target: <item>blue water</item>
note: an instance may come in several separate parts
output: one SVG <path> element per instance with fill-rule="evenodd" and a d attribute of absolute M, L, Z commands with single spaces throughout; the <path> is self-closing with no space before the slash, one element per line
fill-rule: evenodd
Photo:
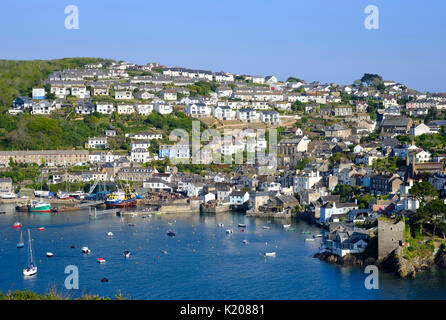
<path fill-rule="evenodd" d="M 283 221 L 272 221 L 269 225 L 265 219 L 244 217 L 238 214 L 203 215 L 190 213 L 158 216 L 150 218 L 121 218 L 114 215 L 98 215 L 94 218 L 89 216 L 88 212 L 75 212 L 56 214 L 32 214 L 15 212 L 14 207 L 4 205 L 0 210 L 8 212 L 0 217 L 0 290 L 28 289 L 42 293 L 52 288 L 75 297 L 85 293 L 113 297 L 120 292 L 126 297 L 134 299 L 444 299 L 446 295 L 446 271 L 437 269 L 420 273 L 415 280 L 402 280 L 380 271 L 379 290 L 367 290 L 364 285 L 365 275 L 361 267 L 344 267 L 329 265 L 312 257 L 317 251 L 320 240 L 305 243 L 303 231 L 322 233 L 320 229 L 301 221 L 290 220 L 296 231 L 285 231 L 282 227 Z M 31 278 L 25 278 L 21 273 L 27 262 L 27 228 L 31 229 L 38 274 Z M 66 290 L 64 286 L 65 277 L 64 270 L 67 265 L 76 265 L 79 270 L 79 290 Z M 20 221 L 24 232 L 25 248 L 16 249 L 20 231 L 11 227 L 15 221 Z M 88 246 L 92 251 L 90 255 L 82 255 L 81 246 Z M 263 257 L 265 251 L 277 251 L 277 257 Z M 176 237 L 167 237 L 166 232 L 171 228 L 176 231 Z M 125 259 L 122 254 L 126 249 L 131 251 L 130 259 Z M 243 233 L 238 227 L 239 223 L 248 224 Z M 99 264 L 95 261 L 99 257 L 106 259 L 106 264 Z M 53 258 L 45 257 L 47 250 L 55 253 Z M 235 232 L 229 235 L 224 231 L 229 227 Z M 106 236 L 109 230 L 115 234 L 111 239 Z M 103 277 L 109 278 L 109 282 L 100 282 Z M 38 232 L 37 228 L 44 226 L 46 230 Z M 218 227 L 219 222 L 225 224 L 223 228 Z M 264 224 L 271 227 L 267 230 L 263 229 Z M 133 227 L 126 225 L 130 222 L 135 223 Z M 250 244 L 241 243 L 246 238 Z M 160 250 L 167 250 L 167 255 Z"/>

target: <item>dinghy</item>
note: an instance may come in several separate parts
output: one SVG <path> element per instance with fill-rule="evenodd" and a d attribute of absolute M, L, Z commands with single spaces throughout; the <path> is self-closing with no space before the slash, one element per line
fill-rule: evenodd
<path fill-rule="evenodd" d="M 130 251 L 126 250 L 125 250 L 123 254 L 125 258 L 129 258 L 130 256 Z"/>
<path fill-rule="evenodd" d="M 264 256 L 266 257 L 270 256 L 268 257 L 276 256 L 276 252 L 266 252 L 265 251 Z"/>

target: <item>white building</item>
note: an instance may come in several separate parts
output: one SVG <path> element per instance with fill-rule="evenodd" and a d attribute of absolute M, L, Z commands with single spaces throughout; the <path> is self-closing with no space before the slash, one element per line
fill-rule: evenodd
<path fill-rule="evenodd" d="M 93 138 L 88 138 L 88 141 L 87 148 L 97 149 L 102 148 L 106 148 L 107 146 L 107 137 L 91 137 Z"/>
<path fill-rule="evenodd" d="M 112 114 L 115 109 L 113 103 L 111 102 L 97 102 L 96 105 L 96 112 L 103 114 Z"/>
<path fill-rule="evenodd" d="M 298 174 L 294 177 L 293 182 L 294 191 L 297 193 L 310 189 L 323 178 L 319 175 L 319 171 L 305 171 Z"/>
<path fill-rule="evenodd" d="M 120 114 L 131 114 L 135 112 L 134 106 L 131 104 L 118 104 L 117 107 L 117 113 Z"/>
<path fill-rule="evenodd" d="M 129 100 L 133 99 L 133 93 L 130 91 L 116 91 L 115 94 L 115 99 L 118 100 Z"/>
<path fill-rule="evenodd" d="M 154 111 L 155 111 L 161 114 L 169 114 L 173 112 L 173 108 L 170 104 L 160 103 L 156 103 L 154 106 Z"/>

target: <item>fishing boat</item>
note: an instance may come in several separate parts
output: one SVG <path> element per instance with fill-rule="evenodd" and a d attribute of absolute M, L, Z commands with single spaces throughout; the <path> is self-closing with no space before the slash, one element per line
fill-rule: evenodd
<path fill-rule="evenodd" d="M 227 234 L 231 234 L 234 232 L 230 229 L 227 229 L 226 232 Z"/>
<path fill-rule="evenodd" d="M 287 229 L 287 228 L 291 227 L 291 224 L 287 224 L 285 225 L 284 223 L 283 228 Z"/>
<path fill-rule="evenodd" d="M 129 258 L 130 256 L 130 251 L 126 250 L 125 250 L 123 254 L 125 258 Z"/>
<path fill-rule="evenodd" d="M 51 252 L 47 252 L 46 255 L 48 257 L 52 257 L 55 255 Z"/>
<path fill-rule="evenodd" d="M 18 244 L 17 243 L 17 248 L 23 248 L 24 246 L 23 238 L 23 234 L 21 230 L 20 232 L 20 240 Z"/>
<path fill-rule="evenodd" d="M 36 274 L 37 272 L 37 267 L 35 264 L 34 258 L 33 256 L 32 245 L 31 241 L 30 230 L 28 229 L 29 250 L 28 259 L 28 267 L 24 269 L 23 270 L 23 274 L 26 276 L 31 276 Z"/>
<path fill-rule="evenodd" d="M 238 227 L 245 228 L 246 228 L 246 224 L 238 224 Z"/>
<path fill-rule="evenodd" d="M 105 201 L 107 208 L 125 207 L 129 207 L 136 206 L 137 204 L 137 194 L 132 192 L 131 191 L 130 186 L 124 187 L 124 191 L 119 191 L 119 190 L 110 194 Z"/>
<path fill-rule="evenodd" d="M 171 230 L 170 229 L 167 233 L 168 236 L 172 236 L 172 237 L 176 235 L 177 234 L 173 231 Z"/>
<path fill-rule="evenodd" d="M 32 213 L 47 213 L 51 212 L 51 204 L 47 202 L 41 200 L 39 201 L 31 201 L 31 203 L 29 207 L 29 212 Z"/>
<path fill-rule="evenodd" d="M 21 228 L 22 224 L 19 222 L 15 222 L 12 227 L 15 228 Z"/>
<path fill-rule="evenodd" d="M 68 195 L 68 192 L 59 191 L 57 194 L 57 196 L 58 198 L 63 200 L 64 199 L 72 199 L 72 197 L 69 193 Z"/>
<path fill-rule="evenodd" d="M 82 252 L 82 253 L 86 254 L 90 254 L 91 252 L 91 250 L 87 247 L 85 246 L 81 248 Z"/>
<path fill-rule="evenodd" d="M 16 205 L 16 211 L 24 212 L 28 212 L 29 210 L 29 203 L 19 202 L 17 202 Z"/>
<path fill-rule="evenodd" d="M 101 264 L 105 263 L 107 261 L 105 259 L 101 258 L 97 258 L 97 262 Z"/>
<path fill-rule="evenodd" d="M 270 256 L 276 256 L 276 252 L 265 252 L 264 255 L 265 257 Z"/>

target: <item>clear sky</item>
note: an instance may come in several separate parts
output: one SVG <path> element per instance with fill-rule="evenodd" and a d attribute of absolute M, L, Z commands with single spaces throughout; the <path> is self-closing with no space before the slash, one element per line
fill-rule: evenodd
<path fill-rule="evenodd" d="M 282 80 L 293 75 L 309 81 L 335 82 L 349 85 L 365 73 L 378 73 L 385 79 L 404 83 L 417 90 L 446 92 L 446 0 L 421 1 L 417 0 L 244 0 L 143 0 L 109 1 L 97 0 L 1 0 L 0 5 L 0 58 L 11 59 L 47 59 L 67 57 L 101 57 L 127 61 L 141 64 L 154 61 L 167 65 L 263 76 L 273 74 Z M 79 30 L 67 30 L 64 25 L 65 17 L 64 8 L 72 3 L 79 8 Z M 379 30 L 368 30 L 364 27 L 365 9 L 369 5 L 376 5 L 379 10 Z"/>

